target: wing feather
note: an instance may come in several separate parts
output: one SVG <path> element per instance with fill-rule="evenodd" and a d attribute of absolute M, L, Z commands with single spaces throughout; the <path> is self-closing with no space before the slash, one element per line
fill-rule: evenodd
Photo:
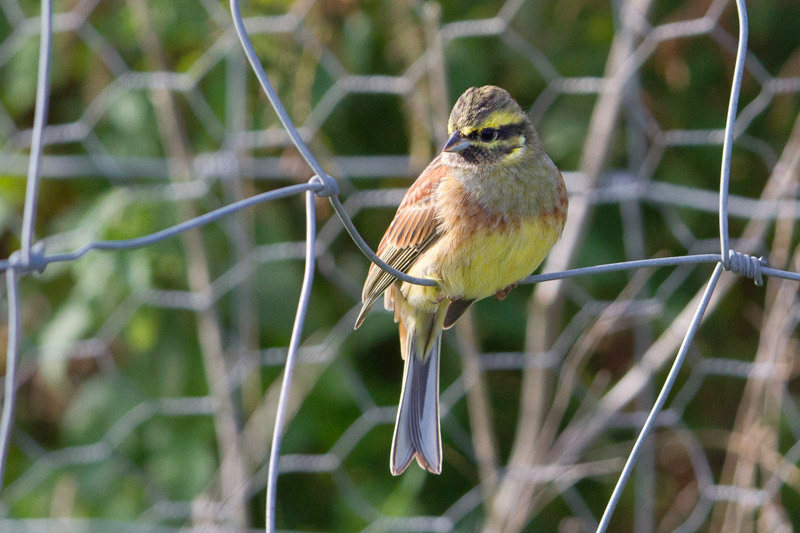
<path fill-rule="evenodd" d="M 408 190 L 402 201 L 392 222 L 383 237 L 377 249 L 377 255 L 388 264 L 403 272 L 407 272 L 422 253 L 432 245 L 440 236 L 435 207 L 435 194 L 441 181 L 447 174 L 447 168 L 437 156 Z M 374 303 L 396 279 L 372 263 L 364 285 L 362 295 L 363 306 L 356 322 L 356 329 L 360 326 L 366 314 Z"/>

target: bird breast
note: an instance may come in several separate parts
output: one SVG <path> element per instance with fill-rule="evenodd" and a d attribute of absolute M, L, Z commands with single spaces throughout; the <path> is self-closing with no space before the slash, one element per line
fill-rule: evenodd
<path fill-rule="evenodd" d="M 479 299 L 486 297 L 529 275 L 537 268 L 561 234 L 566 216 L 566 205 L 559 202 L 557 197 L 548 210 L 537 210 L 529 214 L 505 214 L 486 209 L 467 192 L 460 180 L 451 178 L 441 184 L 438 193 L 438 215 L 442 236 L 415 264 L 409 273 L 439 280 L 440 289 L 406 287 L 407 297 L 431 300 L 439 297 Z"/>

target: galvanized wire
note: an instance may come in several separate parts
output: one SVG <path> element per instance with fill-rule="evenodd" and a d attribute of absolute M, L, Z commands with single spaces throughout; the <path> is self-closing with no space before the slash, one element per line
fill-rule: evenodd
<path fill-rule="evenodd" d="M 29 162 L 21 238 L 21 258 L 24 265 L 29 263 L 34 234 L 39 181 L 43 134 L 47 116 L 49 100 L 50 74 L 50 63 L 52 43 L 52 0 L 41 0 L 41 21 L 35 115 Z"/>
<path fill-rule="evenodd" d="M 306 254 L 303 281 L 284 370 L 284 375 L 274 428 L 271 448 L 270 452 L 266 502 L 266 530 L 275 531 L 275 509 L 277 493 L 278 471 L 282 438 L 286 422 L 286 414 L 291 388 L 292 378 L 299 348 L 305 319 L 308 311 L 311 287 L 313 283 L 315 266 L 316 234 L 316 220 L 315 197 L 314 192 L 308 191 L 306 195 Z"/>
<path fill-rule="evenodd" d="M 137 238 L 117 241 L 105 241 L 93 240 L 80 246 L 72 252 L 47 254 L 40 243 L 35 245 L 33 230 L 36 212 L 38 183 L 42 174 L 57 175 L 56 164 L 48 168 L 47 159 L 40 165 L 42 147 L 46 126 L 50 63 L 50 42 L 53 33 L 50 1 L 43 0 L 41 13 L 39 76 L 37 84 L 36 113 L 30 136 L 29 168 L 24 212 L 21 227 L 21 249 L 6 260 L 0 261 L 0 271 L 5 271 L 7 280 L 8 318 L 8 340 L 3 412 L 0 422 L 0 481 L 2 481 L 10 438 L 17 378 L 16 373 L 20 342 L 20 302 L 17 278 L 34 271 L 42 271 L 51 263 L 76 261 L 92 250 L 123 250 L 148 246 L 228 216 L 245 208 L 281 198 L 305 193 L 306 237 L 299 249 L 269 249 L 280 257 L 300 257 L 297 253 L 301 248 L 305 263 L 303 282 L 287 354 L 261 353 L 262 364 L 279 364 L 285 361 L 285 370 L 274 423 L 266 486 L 267 491 L 266 524 L 268 531 L 275 531 L 275 505 L 279 472 L 332 471 L 338 467 L 342 458 L 368 429 L 379 421 L 391 421 L 393 409 L 377 408 L 364 390 L 359 395 L 364 427 L 352 426 L 353 431 L 342 437 L 330 454 L 318 457 L 284 456 L 285 462 L 279 464 L 282 437 L 287 415 L 287 408 L 295 362 L 316 351 L 313 346 L 301 346 L 301 335 L 308 308 L 315 267 L 323 268 L 326 258 L 319 254 L 317 244 L 325 239 L 333 239 L 324 234 L 328 226 L 317 232 L 314 197 L 327 197 L 344 228 L 366 256 L 385 270 L 408 282 L 435 286 L 433 281 L 409 276 L 390 267 L 380 260 L 361 237 L 346 208 L 339 198 L 339 183 L 327 173 L 306 144 L 300 131 L 304 128 L 314 128 L 315 124 L 303 125 L 299 130 L 293 123 L 268 79 L 248 36 L 248 27 L 264 33 L 295 32 L 313 2 L 299 2 L 297 12 L 282 16 L 252 19 L 248 25 L 240 14 L 238 0 L 231 0 L 230 4 L 233 26 L 255 75 L 275 111 L 290 142 L 301 154 L 313 176 L 308 182 L 271 191 L 233 202 L 164 230 Z M 680 369 L 689 352 L 691 342 L 714 292 L 723 269 L 754 280 L 760 284 L 763 275 L 800 281 L 798 272 L 768 266 L 761 260 L 736 250 L 730 244 L 728 219 L 732 212 L 729 208 L 729 188 L 732 147 L 735 135 L 735 121 L 747 50 L 747 18 L 746 7 L 743 0 L 736 0 L 740 25 L 737 52 L 725 129 L 722 135 L 722 156 L 718 210 L 720 230 L 719 241 L 721 254 L 699 253 L 682 256 L 643 259 L 557 271 L 528 277 L 521 283 L 533 283 L 651 267 L 682 266 L 705 263 L 717 264 L 698 306 L 687 326 L 685 336 L 668 376 L 655 402 L 644 421 L 638 437 L 620 475 L 602 518 L 596 525 L 598 531 L 605 531 L 634 465 L 659 417 L 665 415 L 662 410 Z M 542 107 L 557 94 L 599 93 L 604 90 L 622 91 L 631 77 L 652 52 L 657 43 L 676 37 L 710 33 L 716 28 L 724 2 L 716 2 L 701 19 L 685 23 L 667 24 L 654 28 L 647 28 L 645 39 L 614 77 L 609 79 L 587 78 L 562 79 L 546 58 L 535 49 L 530 51 L 508 23 L 523 2 L 508 1 L 497 17 L 475 21 L 455 22 L 443 25 L 439 30 L 441 40 L 446 43 L 464 37 L 499 35 L 513 47 L 523 49 L 530 53 L 530 62 L 548 79 L 550 96 L 546 95 L 537 103 Z M 361 91 L 394 94 L 407 94 L 419 75 L 411 69 L 401 77 L 347 75 L 342 66 L 330 55 L 321 54 L 320 61 L 329 70 L 338 74 L 337 86 L 342 90 L 329 93 L 329 99 L 319 104 L 315 120 L 320 124 L 347 92 Z M 474 492 L 470 492 L 457 502 L 442 517 L 419 517 L 399 518 L 373 517 L 371 529 L 391 529 L 406 530 L 415 528 L 441 530 L 454 530 L 458 521 L 480 502 L 480 486 Z M 124 61 L 98 41 L 94 41 L 103 52 L 106 63 L 132 86 L 146 87 L 153 86 L 170 87 L 174 90 L 192 92 L 196 87 L 198 72 L 171 76 L 167 73 L 150 76 L 125 73 Z M 90 173 L 99 168 L 108 172 L 110 178 L 127 173 L 126 165 L 140 169 L 144 167 L 154 170 L 153 174 L 169 174 L 169 169 L 161 167 L 159 161 L 127 161 L 122 158 L 118 160 L 99 158 L 69 160 L 75 165 L 73 176 L 82 172 Z M 62 454 L 63 465 L 85 461 L 100 461 L 107 456 L 109 446 L 117 445 L 134 424 L 127 420 L 123 431 L 116 429 L 98 446 Z M 652 152 L 656 158 L 664 147 L 708 143 L 714 143 L 720 133 L 715 131 L 697 132 L 659 132 L 657 139 L 658 148 Z M 54 142 L 69 142 L 87 138 L 87 126 L 97 122 L 97 110 L 88 109 L 80 121 L 67 127 L 50 129 Z M 210 289 L 206 299 L 198 303 L 180 303 L 180 294 L 152 291 L 145 297 L 165 307 L 199 309 L 206 308 L 228 288 L 216 291 Z M 761 506 L 768 496 L 763 493 L 744 494 L 715 485 L 707 478 L 703 494 L 708 500 L 751 501 Z M 615 189 L 612 180 L 591 191 L 596 196 L 592 201 L 619 201 L 628 193 L 634 199 L 648 197 L 646 191 L 638 188 L 633 194 L 624 187 Z M 236 158 L 227 152 L 208 156 L 194 164 L 197 168 L 208 167 L 210 162 L 217 164 L 220 175 L 229 172 L 240 175 L 253 171 L 232 170 L 231 166 L 237 166 Z M 529 365 L 538 365 L 544 368 L 555 366 L 552 360 L 533 361 L 524 354 L 495 354 L 496 368 L 503 368 L 503 361 L 512 361 L 511 368 L 524 368 Z M 674 192 L 673 200 L 664 200 L 665 194 L 654 193 L 649 197 L 656 202 L 679 205 L 703 204 L 699 207 L 708 210 L 707 202 L 685 197 L 678 189 L 667 184 L 659 184 L 661 193 L 666 190 Z M 321 344 L 316 356 L 318 361 L 329 361 L 333 356 L 331 350 L 324 348 L 325 344 L 332 346 L 339 342 L 352 321 L 352 316 L 347 316 L 334 329 L 329 340 Z M 784 91 L 800 92 L 800 85 L 794 80 L 769 79 L 768 75 L 759 72 L 757 65 L 751 68 L 763 82 L 764 91 Z M 242 146 L 277 146 L 286 145 L 273 129 L 242 139 Z M 66 17 L 59 18 L 61 27 L 80 26 L 93 8 L 87 3 L 74 11 L 72 18 Z M 539 472 L 532 465 L 528 471 L 521 471 L 521 475 L 567 483 L 568 471 Z M 755 219 L 777 217 L 765 203 L 758 203 L 757 207 L 768 212 L 759 214 L 747 208 L 740 209 L 738 216 Z M 460 383 L 443 392 L 443 414 L 447 412 L 447 407 L 461 395 L 464 385 Z M 16 11 L 15 2 L 3 2 L 8 18 L 24 19 L 24 15 Z M 14 42 L 9 38 L 0 49 L 0 59 L 4 59 L 13 52 Z M 341 166 L 348 164 L 371 168 L 377 160 L 343 160 Z M 570 501 L 583 516 L 592 515 L 578 498 L 573 497 Z M 32 473 L 27 481 L 23 478 L 19 485 L 11 488 L 18 492 L 42 474 Z M 15 155 L 0 151 L 0 161 L 17 163 L 21 160 Z M 767 147 L 754 143 L 765 159 L 778 158 Z M 157 411 L 151 408 L 143 408 L 141 413 L 133 413 L 130 418 L 139 420 Z M 396 195 L 391 200 L 372 198 L 373 205 L 396 205 Z M 572 182 L 567 175 L 571 193 L 580 189 L 580 175 Z M 225 287 L 234 286 L 242 274 L 233 272 Z M 126 316 L 122 309 L 120 318 L 107 327 L 113 331 Z M 748 376 L 755 375 L 757 367 L 749 367 L 738 373 Z M 298 31 L 299 38 L 313 43 L 313 36 Z M 652 172 L 647 154 L 643 163 L 644 173 Z M 222 16 L 214 5 L 207 8 L 218 20 Z M 400 168 L 406 168 L 409 163 L 405 160 L 392 160 Z M 195 108 L 203 115 L 204 104 L 195 99 Z M 798 452 L 793 449 L 784 460 L 789 462 Z M 759 110 L 750 106 L 749 122 Z M 590 468 L 607 469 L 609 465 L 591 465 Z M 716 371 L 722 375 L 733 370 L 727 368 Z M 684 525 L 691 530 L 691 516 Z M 55 163 L 67 161 L 52 156 Z M 356 390 L 365 389 L 355 381 Z M 532 112 L 535 117 L 538 109 L 536 103 Z M 209 114 L 205 114 L 209 122 L 215 122 Z M 206 67 L 200 62 L 197 72 Z M 568 328 L 563 331 L 566 339 L 569 332 Z M 0 127 L 5 117 L 0 114 Z M 198 412 L 192 407 L 185 412 Z M 781 206 L 784 199 L 774 201 Z M 104 105 L 101 97 L 98 109 Z M 358 198 L 356 193 L 347 200 Z M 716 36 L 721 42 L 725 36 Z M 735 199 L 743 203 L 747 199 Z M 367 509 L 364 514 L 372 516 Z M 493 368 L 490 363 L 484 368 Z M 251 166 L 259 167 L 257 162 Z"/>
<path fill-rule="evenodd" d="M 682 367 L 692 341 L 703 317 L 722 271 L 722 264 L 718 263 L 714 270 L 686 334 L 667 377 L 632 449 L 597 528 L 598 533 L 606 532 L 614 511 L 622 495 L 623 490 L 643 449 L 648 436 L 655 426 L 656 419 L 663 408 Z"/>
<path fill-rule="evenodd" d="M 5 385 L 2 414 L 0 420 L 0 484 L 4 477 L 14 411 L 16 394 L 15 380 L 19 348 L 20 326 L 20 301 L 18 291 L 18 283 L 17 274 L 14 269 L 9 269 L 6 273 L 6 279 L 8 307 L 8 326 Z"/>
<path fill-rule="evenodd" d="M 720 239 L 722 264 L 726 269 L 730 269 L 730 254 L 728 220 L 728 195 L 730 179 L 730 169 L 735 123 L 747 49 L 748 31 L 747 12 L 744 0 L 736 0 L 739 23 L 739 34 L 737 52 L 726 122 L 722 158 L 720 182 Z"/>

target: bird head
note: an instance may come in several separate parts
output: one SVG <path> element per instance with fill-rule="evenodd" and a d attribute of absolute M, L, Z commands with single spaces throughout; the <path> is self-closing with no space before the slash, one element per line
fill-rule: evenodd
<path fill-rule="evenodd" d="M 535 136 L 529 117 L 507 91 L 494 85 L 468 88 L 460 97 L 454 106 L 449 119 L 448 126 L 449 138 L 442 151 L 455 154 L 468 163 L 479 164 L 507 164 L 516 159 L 524 149 L 528 140 Z"/>

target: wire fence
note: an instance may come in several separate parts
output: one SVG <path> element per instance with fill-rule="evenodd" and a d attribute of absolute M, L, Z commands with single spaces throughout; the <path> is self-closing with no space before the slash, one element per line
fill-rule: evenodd
<path fill-rule="evenodd" d="M 0 4 L 9 32 L 0 45 L 0 69 L 25 52 L 33 35 L 40 41 L 33 128 L 21 129 L 10 112 L 0 106 L 0 165 L 8 175 L 28 175 L 18 250 L 0 264 L 7 278 L 8 340 L 0 448 L 4 528 L 29 529 L 167 530 L 171 527 L 247 529 L 266 497 L 266 529 L 273 530 L 279 508 L 316 506 L 314 485 L 322 480 L 338 494 L 331 510 L 343 504 L 363 531 L 521 530 L 531 526 L 564 530 L 741 530 L 790 531 L 799 518 L 790 508 L 798 493 L 800 408 L 793 394 L 798 321 L 796 236 L 800 124 L 796 118 L 777 148 L 751 131 L 777 96 L 800 94 L 800 78 L 776 76 L 749 50 L 744 0 L 737 1 L 738 38 L 726 29 L 728 1 L 713 1 L 699 16 L 651 26 L 649 0 L 613 3 L 614 32 L 602 76 L 564 77 L 518 26 L 527 2 L 508 0 L 489 18 L 444 22 L 438 4 L 408 3 L 422 34 L 421 52 L 400 75 L 352 74 L 312 28 L 318 3 L 300 0 L 278 15 L 241 17 L 237 0 L 227 9 L 209 0 L 198 2 L 214 32 L 210 46 L 185 69 L 170 71 L 155 22 L 144 0 L 130 2 L 130 16 L 147 71 L 135 71 L 100 29 L 100 2 L 79 1 L 69 11 L 52 15 L 50 2 L 42 1 L 40 17 L 30 15 L 14 0 Z M 563 96 L 594 95 L 578 167 L 565 173 L 571 199 L 568 226 L 541 273 L 525 281 L 538 284 L 528 299 L 527 338 L 523 351 L 481 353 L 478 329 L 468 315 L 454 341 L 463 366 L 441 389 L 445 452 L 469 465 L 444 465 L 471 480 L 462 484 L 434 479 L 426 494 L 421 487 L 428 478 L 410 472 L 396 484 L 420 497 L 436 491 L 440 512 L 429 514 L 389 492 L 379 504 L 369 493 L 376 479 L 348 460 L 376 430 L 393 424 L 395 406 L 382 404 L 353 361 L 340 355 L 351 340 L 359 283 L 335 242 L 343 229 L 370 259 L 406 281 L 431 284 L 390 269 L 376 257 L 351 221 L 360 213 L 397 205 L 404 189 L 362 189 L 355 182 L 370 177 L 412 176 L 419 160 L 399 155 L 324 156 L 331 178 L 306 144 L 321 137 L 326 122 L 351 95 L 393 95 L 405 100 L 409 116 L 422 116 L 423 138 L 440 142 L 448 108 L 446 50 L 470 38 L 493 39 L 523 59 L 546 83 L 530 110 L 540 123 Z M 59 446 L 42 445 L 28 426 L 12 428 L 16 393 L 66 361 L 96 360 L 103 380 L 124 374 L 114 359 L 115 344 L 144 306 L 193 313 L 207 391 L 201 395 L 142 394 L 110 421 L 94 442 Z M 187 260 L 185 289 L 133 288 L 114 305 L 92 335 L 64 331 L 73 317 L 25 342 L 20 279 L 34 272 L 48 274 L 55 262 L 71 264 L 96 250 L 126 250 L 151 246 L 180 234 Z M 707 36 L 734 64 L 725 129 L 664 129 L 643 100 L 641 71 L 665 43 Z M 139 464 L 130 448 L 143 427 L 159 418 L 211 420 L 215 457 L 200 492 L 182 496 L 152 473 L 157 467 Z M 112 78 L 75 121 L 53 124 L 47 121 L 52 39 L 61 32 L 77 38 L 104 66 Z M 248 37 L 287 37 L 330 82 L 296 129 Z M 259 349 L 258 325 L 252 323 L 252 283 L 262 265 L 303 260 L 302 286 L 287 348 Z M 107 195 L 83 228 L 34 238 L 39 178 L 87 179 L 99 174 L 120 189 Z M 714 352 L 712 340 L 697 348 L 693 340 L 705 317 L 718 310 L 722 299 L 737 293 L 735 308 L 745 308 L 736 276 L 723 276 L 726 270 L 768 286 L 756 319 L 753 361 Z M 356 408 L 331 446 L 314 454 L 297 439 L 280 454 L 286 423 L 304 426 L 304 406 L 325 380 L 338 382 Z M 114 154 L 107 148 L 105 118 L 129 92 L 147 90 L 164 155 L 145 157 Z M 73 470 L 104 464 L 133 477 L 146 493 L 119 515 L 84 516 L 78 488 L 64 481 Z M 668 151 L 683 147 L 723 146 L 719 193 L 654 178 Z M 304 195 L 305 239 L 255 245 L 257 233 L 239 212 L 249 207 Z M 116 214 L 135 201 L 174 202 L 178 224 L 137 238 L 105 240 L 94 238 Z M 624 261 L 574 269 L 597 209 L 618 205 Z M 711 378 L 741 379 L 732 428 L 696 428 L 691 412 Z M 493 426 L 491 375 L 509 371 L 520 378 L 514 442 L 500 443 Z M 315 271 L 349 300 L 351 311 L 302 339 L 312 300 Z M 622 329 L 631 335 L 635 357 L 614 376 L 603 370 L 588 384 L 584 379 L 590 356 Z M 728 193 L 734 143 L 752 155 L 766 171 L 758 199 Z M 240 54 L 241 47 L 281 124 L 246 130 L 248 72 Z M 647 258 L 646 206 L 653 206 L 665 229 L 686 253 Z M 233 258 L 227 271 L 212 271 L 210 240 L 194 230 L 216 221 L 225 222 Z M 634 269 L 610 301 L 565 279 Z M 219 120 L 203 80 L 224 64 L 226 123 Z M 243 182 L 292 178 L 307 172 L 310 180 L 248 196 Z M 217 149 L 197 155 L 183 113 L 203 129 Z M 684 220 L 681 210 L 719 215 L 719 238 L 703 239 L 705 218 Z M 621 121 L 628 166 L 608 171 Z M 309 170 L 287 166 L 287 156 L 253 155 L 294 146 Z M 633 475 L 632 512 L 610 522 Z M 743 75 L 759 88 L 736 118 Z M 35 494 L 49 501 L 50 515 L 28 515 Z M 224 205 L 200 215 L 198 199 L 220 196 Z M 78 154 L 41 154 L 44 146 L 79 145 Z M 283 527 L 295 528 L 312 519 L 285 511 Z M 697 264 L 716 264 L 705 284 L 696 273 Z M 10 446 L 17 457 L 13 473 L 4 471 Z M 652 267 L 678 267 L 654 281 Z M 738 239 L 729 238 L 729 217 L 737 219 Z M 233 294 L 240 311 L 229 311 L 225 299 Z M 137 185 L 143 176 L 169 183 Z M 335 218 L 315 199 L 328 198 Z M 263 371 L 284 366 L 282 381 L 273 373 Z"/>

